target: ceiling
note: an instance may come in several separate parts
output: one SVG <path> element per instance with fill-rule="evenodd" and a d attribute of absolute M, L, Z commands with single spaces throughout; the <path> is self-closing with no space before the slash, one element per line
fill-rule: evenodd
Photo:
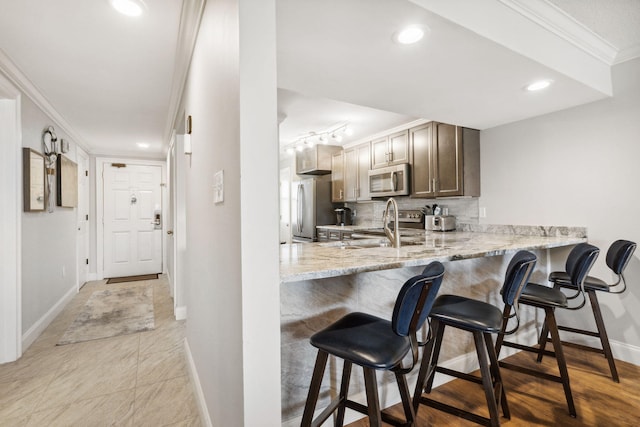
<path fill-rule="evenodd" d="M 322 132 L 345 122 L 355 131 L 343 144 L 419 118 L 442 121 L 483 129 L 597 100 L 611 95 L 610 66 L 640 56 L 640 2 L 633 0 L 462 0 L 447 2 L 437 0 L 277 0 L 277 46 L 280 130 L 281 144 L 287 144 L 310 132 Z M 107 0 L 0 0 L 0 68 L 33 89 L 55 112 L 56 119 L 76 142 L 95 154 L 162 157 L 166 151 L 168 118 L 175 107 L 176 76 L 185 64 L 180 54 L 179 35 L 183 0 L 147 0 L 147 12 L 140 18 L 126 18 L 110 8 Z M 429 28 L 428 36 L 415 45 L 403 46 L 393 43 L 392 34 L 408 23 Z M 553 79 L 553 85 L 543 93 L 526 93 L 522 87 L 538 78 Z M 137 142 L 150 144 L 145 150 L 138 147 Z"/>

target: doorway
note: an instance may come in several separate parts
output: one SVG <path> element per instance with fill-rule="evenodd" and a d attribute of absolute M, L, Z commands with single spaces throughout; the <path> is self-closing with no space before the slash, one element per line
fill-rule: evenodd
<path fill-rule="evenodd" d="M 77 240 L 78 290 L 89 280 L 89 198 L 90 194 L 89 183 L 89 158 L 86 152 L 78 147 L 77 148 L 78 186 L 77 230 Z"/>
<path fill-rule="evenodd" d="M 96 169 L 99 173 L 96 181 L 97 223 L 98 276 L 102 278 L 132 276 L 163 272 L 163 244 L 164 212 L 166 212 L 164 190 L 165 162 L 100 158 L 96 160 Z"/>

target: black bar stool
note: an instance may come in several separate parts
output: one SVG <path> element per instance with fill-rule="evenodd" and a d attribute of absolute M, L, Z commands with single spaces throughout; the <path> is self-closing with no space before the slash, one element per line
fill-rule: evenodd
<path fill-rule="evenodd" d="M 558 325 L 559 330 L 600 338 L 601 348 L 562 341 L 564 345 L 604 355 L 608 362 L 613 382 L 619 382 L 619 377 L 604 323 L 596 291 L 605 292 L 612 294 L 622 294 L 626 289 L 626 283 L 623 273 L 631 258 L 636 248 L 636 243 L 625 240 L 617 240 L 610 245 L 606 257 L 606 264 L 617 277 L 617 281 L 610 285 L 597 277 L 587 276 L 583 284 L 584 291 L 588 295 L 598 332 Z M 567 288 L 575 291 L 574 295 L 568 296 L 569 300 L 576 298 L 580 295 L 584 297 L 579 288 L 574 285 L 568 273 L 559 271 L 549 274 L 549 281 L 553 283 L 555 288 Z M 540 341 L 540 348 L 544 351 L 548 338 L 548 332 L 543 330 Z M 537 361 L 541 361 L 544 353 L 540 352 Z M 580 307 L 584 306 L 584 299 Z"/>
<path fill-rule="evenodd" d="M 424 269 L 422 274 L 411 278 L 402 287 L 396 300 L 391 322 L 368 314 L 356 312 L 347 315 L 311 337 L 310 342 L 319 350 L 304 411 L 301 426 L 319 426 L 337 409 L 335 426 L 343 426 L 345 409 L 350 408 L 369 416 L 370 427 L 381 427 L 382 421 L 399 426 L 412 426 L 415 420 L 415 415 L 412 405 L 405 375 L 413 369 L 418 357 L 418 348 L 417 331 L 423 324 L 429 313 L 441 284 L 444 273 L 444 266 L 438 262 L 433 262 Z M 312 419 L 315 409 L 327 360 L 330 354 L 344 360 L 343 374 L 339 396 L 314 420 Z M 379 406 L 376 376 L 376 370 L 386 370 L 394 372 L 402 400 L 406 420 L 402 420 L 380 410 Z M 363 367 L 368 407 L 347 399 L 352 363 Z M 411 350 L 413 360 L 410 366 L 404 367 L 402 361 Z"/>
<path fill-rule="evenodd" d="M 496 345 L 496 352 L 499 356 L 502 345 L 535 353 L 555 356 L 559 371 L 559 376 L 552 375 L 536 370 L 503 361 L 499 362 L 501 367 L 563 384 L 566 399 L 570 415 L 576 417 L 576 411 L 571 391 L 569 377 L 554 312 L 556 308 L 569 308 L 566 296 L 559 289 L 532 283 L 528 283 L 522 292 L 519 303 L 543 309 L 545 313 L 542 336 L 546 336 L 550 332 L 555 352 L 550 352 L 543 349 L 524 345 L 513 342 L 503 341 L 503 336 L 499 335 Z M 599 248 L 582 242 L 572 249 L 566 262 L 566 270 L 569 274 L 571 281 L 578 289 L 582 289 L 583 282 L 596 259 L 599 253 Z"/>
<path fill-rule="evenodd" d="M 424 351 L 413 400 L 414 407 L 417 412 L 421 403 L 439 410 L 488 426 L 500 426 L 498 406 L 501 403 L 503 413 L 506 419 L 510 416 L 493 342 L 491 335 L 503 331 L 509 319 L 509 311 L 505 309 L 516 304 L 522 290 L 528 281 L 536 262 L 536 257 L 532 252 L 520 251 L 512 258 L 507 269 L 503 286 L 501 291 L 505 308 L 504 312 L 491 304 L 455 295 L 443 295 L 437 298 L 432 308 L 430 316 L 434 332 L 434 337 Z M 442 373 L 483 385 L 489 411 L 490 419 L 426 397 L 422 392 L 430 393 L 436 372 Z M 481 377 L 479 377 L 437 366 L 438 359 L 446 325 L 473 333 L 480 368 Z M 517 327 L 507 333 L 514 333 Z"/>

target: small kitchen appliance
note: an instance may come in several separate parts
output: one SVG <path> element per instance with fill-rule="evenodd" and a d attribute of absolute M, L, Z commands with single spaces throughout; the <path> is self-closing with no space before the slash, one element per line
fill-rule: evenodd
<path fill-rule="evenodd" d="M 351 209 L 347 207 L 343 207 L 345 208 L 338 208 L 334 210 L 336 214 L 336 225 L 343 226 L 352 224 L 351 217 Z"/>
<path fill-rule="evenodd" d="M 449 215 L 425 215 L 425 229 L 431 231 L 454 231 L 456 228 L 456 221 L 455 216 Z"/>

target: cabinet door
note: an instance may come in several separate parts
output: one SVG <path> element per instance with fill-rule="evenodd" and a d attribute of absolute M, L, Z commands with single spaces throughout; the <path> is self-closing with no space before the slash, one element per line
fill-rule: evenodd
<path fill-rule="evenodd" d="M 344 201 L 348 202 L 357 200 L 358 176 L 358 161 L 356 148 L 352 148 L 344 151 Z"/>
<path fill-rule="evenodd" d="M 411 170 L 412 190 L 411 195 L 415 197 L 435 197 L 434 181 L 433 176 L 433 157 L 432 146 L 433 124 L 428 123 L 409 130 L 409 137 L 413 161 Z"/>
<path fill-rule="evenodd" d="M 436 195 L 439 197 L 452 196 L 459 196 L 463 195 L 463 169 L 462 146 L 462 129 L 456 126 L 442 123 L 435 123 L 433 148 L 435 152 L 434 160 L 435 184 Z"/>
<path fill-rule="evenodd" d="M 344 157 L 343 152 L 332 155 L 331 191 L 332 202 L 344 202 Z"/>
<path fill-rule="evenodd" d="M 404 130 L 390 135 L 388 136 L 389 144 L 389 165 L 401 164 L 409 162 L 409 154 L 408 131 Z"/>
<path fill-rule="evenodd" d="M 365 143 L 356 147 L 357 155 L 358 175 L 357 198 L 359 200 L 371 200 L 368 173 L 371 168 L 371 147 L 369 143 Z"/>
<path fill-rule="evenodd" d="M 388 165 L 389 151 L 389 143 L 387 137 L 382 137 L 371 142 L 371 168 L 374 169 L 382 167 L 386 167 Z"/>

